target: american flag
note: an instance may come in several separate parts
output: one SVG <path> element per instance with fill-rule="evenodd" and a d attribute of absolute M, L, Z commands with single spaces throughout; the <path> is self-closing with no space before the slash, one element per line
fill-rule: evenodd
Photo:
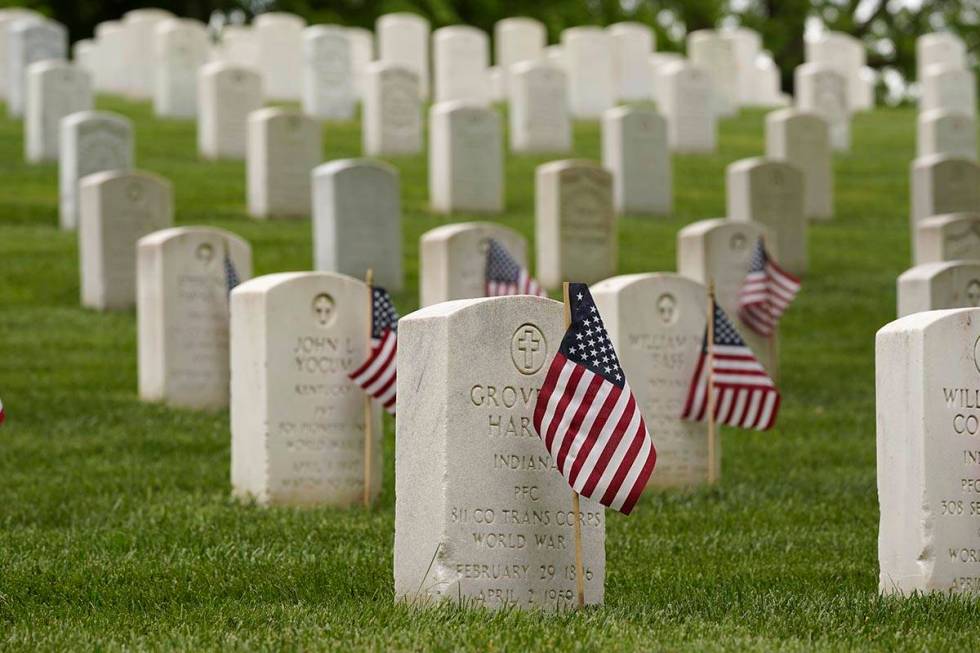
<path fill-rule="evenodd" d="M 552 362 L 535 404 L 533 424 L 559 469 L 574 491 L 629 515 L 645 486 L 656 462 L 656 451 L 587 285 L 575 283 L 569 285 L 571 323 Z"/>
<path fill-rule="evenodd" d="M 721 307 L 714 303 L 712 365 L 708 370 L 708 337 L 706 329 L 701 354 L 694 373 L 681 419 L 693 421 L 705 421 L 708 410 L 708 393 L 709 375 L 713 374 L 713 386 L 715 417 L 718 423 L 739 427 L 767 430 L 775 423 L 780 404 L 780 394 L 774 383 L 728 319 Z"/>
<path fill-rule="evenodd" d="M 395 414 L 396 392 L 397 327 L 399 316 L 387 290 L 372 285 L 372 335 L 371 350 L 366 361 L 348 376 L 370 396 L 378 400 L 388 413 Z"/>
<path fill-rule="evenodd" d="M 3 406 L 2 400 L 0 400 L 0 424 L 4 423 L 5 418 L 5 414 Z"/>
<path fill-rule="evenodd" d="M 739 316 L 748 327 L 761 336 L 768 337 L 775 331 L 781 316 L 800 289 L 800 280 L 782 269 L 772 260 L 766 251 L 762 238 L 757 241 L 750 264 L 750 269 L 739 292 L 738 301 Z"/>
<path fill-rule="evenodd" d="M 531 276 L 526 269 L 522 268 L 501 243 L 494 239 L 490 239 L 487 254 L 485 274 L 485 296 L 524 295 L 547 296 L 536 280 Z"/>
<path fill-rule="evenodd" d="M 224 268 L 226 281 L 227 291 L 230 294 L 235 287 L 240 284 L 241 281 L 236 269 L 227 251 L 224 254 Z"/>

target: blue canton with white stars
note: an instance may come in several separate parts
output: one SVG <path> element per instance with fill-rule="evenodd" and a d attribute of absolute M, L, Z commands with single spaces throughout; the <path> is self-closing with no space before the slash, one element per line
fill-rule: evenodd
<path fill-rule="evenodd" d="M 762 239 L 761 238 L 757 240 L 750 262 L 749 273 L 761 272 L 764 271 L 768 259 Z"/>
<path fill-rule="evenodd" d="M 399 319 L 399 315 L 393 303 L 389 294 L 383 287 L 372 286 L 372 337 L 378 339 L 382 337 L 386 330 L 397 331 L 397 323 Z"/>
<path fill-rule="evenodd" d="M 579 283 L 570 283 L 569 288 L 569 296 L 571 323 L 561 344 L 560 352 L 573 362 L 581 365 L 620 388 L 625 386 L 626 379 L 616 354 L 587 285 Z"/>
<path fill-rule="evenodd" d="M 234 265 L 229 256 L 225 255 L 224 258 L 224 265 L 227 289 L 228 294 L 240 283 L 240 278 Z"/>
<path fill-rule="evenodd" d="M 486 274 L 487 279 L 493 281 L 511 283 L 518 283 L 520 277 L 521 267 L 517 262 L 509 253 L 504 246 L 494 239 L 490 239 L 488 248 Z"/>
<path fill-rule="evenodd" d="M 746 347 L 745 343 L 734 326 L 729 320 L 727 316 L 719 305 L 715 302 L 714 307 L 714 345 L 719 346 Z M 706 345 L 707 335 L 707 331 L 705 334 L 705 351 L 707 351 Z"/>

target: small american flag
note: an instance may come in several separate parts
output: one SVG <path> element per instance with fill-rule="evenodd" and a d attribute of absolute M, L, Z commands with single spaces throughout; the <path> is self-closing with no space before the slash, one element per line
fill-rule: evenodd
<path fill-rule="evenodd" d="M 371 351 L 366 361 L 348 376 L 370 396 L 378 400 L 388 413 L 395 414 L 396 392 L 397 325 L 399 317 L 388 292 L 382 288 L 372 285 L 372 334 Z"/>
<path fill-rule="evenodd" d="M 629 515 L 645 486 L 656 462 L 656 452 L 639 409 L 587 286 L 583 284 L 569 284 L 571 323 L 552 362 L 535 404 L 533 424 L 558 467 L 575 492 Z"/>
<path fill-rule="evenodd" d="M 5 418 L 5 414 L 3 404 L 1 399 L 0 402 L 0 424 L 4 423 Z"/>
<path fill-rule="evenodd" d="M 240 284 L 241 281 L 237 271 L 229 255 L 226 250 L 223 258 L 226 283 L 228 295 L 230 294 L 235 287 Z"/>
<path fill-rule="evenodd" d="M 740 318 L 752 330 L 762 336 L 769 337 L 775 330 L 781 316 L 800 289 L 800 280 L 782 269 L 772 260 L 766 251 L 763 241 L 760 237 L 755 247 L 748 272 L 738 296 L 738 310 Z"/>
<path fill-rule="evenodd" d="M 536 280 L 512 257 L 503 245 L 496 240 L 490 239 L 487 251 L 485 278 L 485 296 L 523 295 L 547 296 Z"/>
<path fill-rule="evenodd" d="M 709 376 L 713 374 L 713 386 L 715 417 L 718 423 L 739 427 L 767 430 L 775 423 L 780 404 L 780 394 L 774 383 L 728 319 L 721 307 L 714 303 L 713 345 L 711 354 L 712 370 L 708 369 L 708 337 L 706 329 L 701 353 L 690 385 L 682 419 L 693 421 L 705 421 L 708 409 L 708 395 Z"/>

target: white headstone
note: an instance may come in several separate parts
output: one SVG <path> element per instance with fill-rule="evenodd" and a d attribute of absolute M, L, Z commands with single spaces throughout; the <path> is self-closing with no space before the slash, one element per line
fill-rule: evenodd
<path fill-rule="evenodd" d="M 528 61 L 535 61 L 543 58 L 547 40 L 547 35 L 545 27 L 540 21 L 525 17 L 510 17 L 497 21 L 494 25 L 494 61 L 502 73 L 505 92 L 509 92 L 509 83 L 511 72 L 511 67 L 515 64 Z"/>
<path fill-rule="evenodd" d="M 545 61 L 529 61 L 513 65 L 510 72 L 509 134 L 511 151 L 523 153 L 560 153 L 569 151 L 572 146 L 572 127 L 568 109 L 568 96 L 567 77 L 562 70 Z"/>
<path fill-rule="evenodd" d="M 245 26 L 227 25 L 221 30 L 220 43 L 220 55 L 216 60 L 231 64 L 257 69 L 259 53 L 258 41 L 253 28 Z"/>
<path fill-rule="evenodd" d="M 791 105 L 791 99 L 781 92 L 781 72 L 770 56 L 759 56 L 754 63 L 750 73 L 752 77 L 753 95 L 749 98 L 743 101 L 743 105 L 748 106 L 775 107 Z"/>
<path fill-rule="evenodd" d="M 174 14 L 166 10 L 154 8 L 142 8 L 129 11 L 122 16 L 121 23 L 123 30 L 121 55 L 125 58 L 118 69 L 122 76 L 120 80 L 123 86 L 120 90 L 135 99 L 150 99 L 154 94 L 155 65 L 155 50 L 154 45 L 156 29 L 161 23 L 175 18 Z"/>
<path fill-rule="evenodd" d="M 402 244 L 399 174 L 397 169 L 383 162 L 364 159 L 333 160 L 316 168 L 313 173 L 313 238 L 316 269 L 344 274 L 363 279 L 368 269 L 373 269 L 375 283 L 393 292 L 400 291 L 403 285 Z"/>
<path fill-rule="evenodd" d="M 280 101 L 296 101 L 301 99 L 303 60 L 302 44 L 303 40 L 303 30 L 306 26 L 305 19 L 293 14 L 282 12 L 262 13 L 254 19 L 253 28 L 257 44 L 258 57 L 257 64 L 262 77 L 263 88 L 267 98 Z"/>
<path fill-rule="evenodd" d="M 452 300 L 482 297 L 486 295 L 486 257 L 490 239 L 498 241 L 521 266 L 527 267 L 527 243 L 523 236 L 512 229 L 498 224 L 481 222 L 468 222 L 443 225 L 425 232 L 420 239 L 419 274 L 420 304 L 426 306 Z"/>
<path fill-rule="evenodd" d="M 691 380 L 699 360 L 707 321 L 707 292 L 702 284 L 676 274 L 666 273 L 648 273 L 617 276 L 597 283 L 590 289 L 650 432 L 656 433 L 657 467 L 648 484 L 648 489 L 699 485 L 708 482 L 708 423 L 681 420 Z M 716 475 L 720 470 L 720 456 L 716 456 Z"/>
<path fill-rule="evenodd" d="M 37 22 L 43 20 L 43 16 L 32 10 L 24 8 L 8 8 L 0 10 L 0 98 L 5 100 L 8 96 L 8 87 L 11 82 L 9 76 L 9 55 L 10 49 L 9 31 L 12 26 L 19 21 L 30 20 Z"/>
<path fill-rule="evenodd" d="M 972 117 L 976 116 L 977 97 L 975 72 L 971 69 L 960 68 L 949 65 L 936 64 L 926 67 L 921 85 L 921 96 L 919 108 L 923 112 L 935 109 L 942 109 L 966 114 Z"/>
<path fill-rule="evenodd" d="M 95 61 L 96 51 L 96 44 L 94 40 L 90 39 L 81 39 L 72 44 L 71 50 L 72 56 L 72 61 L 79 67 L 93 77 L 93 88 L 94 86 L 94 77 L 96 73 Z"/>
<path fill-rule="evenodd" d="M 79 184 L 79 223 L 78 227 L 79 261 L 81 276 L 81 302 L 83 306 L 99 310 L 119 310 L 134 307 L 136 300 L 136 244 L 141 237 L 158 230 L 170 227 L 173 221 L 173 192 L 171 182 L 149 172 L 116 170 L 96 173 L 82 178 Z"/>
<path fill-rule="evenodd" d="M 53 59 L 66 59 L 68 55 L 67 32 L 64 26 L 53 21 L 30 18 L 15 21 L 7 30 L 7 52 L 3 53 L 6 67 L 8 84 L 6 95 L 8 115 L 18 118 L 23 116 L 26 93 L 26 76 L 28 67 L 33 63 Z"/>
<path fill-rule="evenodd" d="M 834 68 L 821 64 L 804 64 L 795 69 L 796 108 L 817 114 L 826 120 L 829 126 L 832 148 L 837 151 L 850 151 L 850 114 L 847 78 L 842 75 Z"/>
<path fill-rule="evenodd" d="M 498 608 L 539 609 L 549 611 L 572 609 L 576 606 L 574 524 L 571 492 L 531 425 L 535 398 L 548 370 L 546 363 L 560 343 L 564 330 L 561 304 L 547 299 L 524 296 L 461 300 L 424 308 L 403 318 L 399 326 L 398 417 L 396 424 L 394 576 L 396 599 L 412 603 L 445 600 Z M 601 505 L 582 499 L 581 510 L 585 603 L 603 603 L 605 514 Z"/>
<path fill-rule="evenodd" d="M 918 120 L 917 156 L 921 157 L 936 154 L 945 154 L 977 160 L 977 133 L 976 120 L 970 114 L 937 109 L 919 113 Z"/>
<path fill-rule="evenodd" d="M 662 114 L 665 110 L 665 100 L 668 92 L 665 74 L 668 64 L 686 61 L 681 54 L 673 52 L 657 52 L 649 55 L 648 61 L 651 72 L 650 76 L 651 82 L 651 97 L 658 107 Z"/>
<path fill-rule="evenodd" d="M 667 215 L 673 210 L 672 166 L 667 139 L 667 125 L 663 117 L 652 108 L 635 106 L 624 106 L 608 110 L 603 116 L 601 133 L 602 147 L 602 165 L 613 174 L 613 199 L 616 212 L 623 213 Z"/>
<path fill-rule="evenodd" d="M 805 40 L 805 62 L 826 66 L 836 71 L 845 79 L 847 107 L 851 113 L 861 108 L 858 101 L 862 93 L 861 71 L 866 64 L 866 55 L 863 42 L 852 35 L 841 32 L 825 32 L 816 38 Z"/>
<path fill-rule="evenodd" d="M 766 146 L 766 156 L 771 159 L 785 161 L 797 167 L 804 174 L 804 214 L 810 218 L 831 218 L 833 214 L 833 162 L 828 125 L 824 119 L 814 113 L 789 108 L 767 113 L 765 126 Z"/>
<path fill-rule="evenodd" d="M 734 115 L 739 105 L 739 95 L 736 53 L 733 42 L 725 38 L 718 31 L 702 29 L 691 32 L 687 35 L 687 52 L 691 63 L 707 72 L 712 82 L 714 105 L 719 116 L 727 116 Z"/>
<path fill-rule="evenodd" d="M 419 97 L 424 99 L 429 97 L 429 44 L 430 26 L 428 20 L 417 14 L 403 12 L 384 14 L 377 19 L 375 29 L 378 42 L 378 60 L 384 63 L 393 64 L 412 72 L 417 76 Z"/>
<path fill-rule="evenodd" d="M 376 62 L 368 66 L 365 78 L 366 87 L 363 103 L 362 138 L 364 154 L 370 156 L 384 156 L 418 154 L 422 148 L 421 103 L 419 97 L 419 78 L 412 70 L 396 65 Z"/>
<path fill-rule="evenodd" d="M 659 108 L 667 120 L 668 132 L 668 141 L 672 151 L 690 153 L 715 152 L 717 140 L 717 116 L 713 108 L 713 85 L 709 73 L 686 62 L 678 62 L 667 65 L 662 75 L 664 96 L 658 99 Z"/>
<path fill-rule="evenodd" d="M 959 260 L 920 264 L 899 275 L 897 286 L 897 311 L 898 318 L 920 312 L 944 309 L 974 307 L 980 306 L 980 260 Z"/>
<path fill-rule="evenodd" d="M 434 30 L 433 35 L 433 55 L 435 90 L 435 102 L 462 100 L 478 104 L 487 104 L 491 101 L 489 82 L 489 42 L 486 34 L 477 28 L 463 25 L 454 25 Z"/>
<path fill-rule="evenodd" d="M 469 212 L 501 212 L 504 205 L 504 171 L 501 117 L 495 110 L 464 102 L 457 101 L 432 105 L 430 110 L 429 177 L 430 207 L 440 213 Z"/>
<path fill-rule="evenodd" d="M 916 39 L 916 52 L 917 78 L 920 82 L 924 78 L 926 67 L 935 64 L 949 65 L 960 68 L 967 68 L 966 44 L 958 37 L 948 32 L 923 34 Z"/>
<path fill-rule="evenodd" d="M 246 241 L 228 231 L 207 227 L 177 227 L 156 232 L 139 239 L 137 247 L 137 307 L 139 366 L 139 396 L 146 401 L 161 401 L 177 407 L 214 409 L 227 407 L 229 399 L 229 289 L 228 265 L 232 265 L 239 281 L 244 282 L 251 277 L 252 263 L 251 248 Z"/>
<path fill-rule="evenodd" d="M 804 212 L 804 177 L 800 169 L 788 163 L 759 157 L 740 160 L 729 165 L 726 172 L 727 215 L 729 219 L 741 222 L 757 222 L 766 227 L 769 236 L 780 256 L 779 265 L 792 274 L 801 275 L 805 273 L 808 265 L 807 248 L 807 224 Z"/>
<path fill-rule="evenodd" d="M 198 21 L 185 19 L 161 21 L 155 29 L 156 58 L 153 100 L 154 112 L 158 117 L 177 118 L 193 118 L 198 112 L 198 70 L 208 62 L 210 45 L 206 27 Z"/>
<path fill-rule="evenodd" d="M 236 65 L 222 62 L 214 62 L 202 67 L 199 72 L 197 139 L 199 155 L 206 159 L 235 159 L 240 160 L 245 159 L 248 116 L 263 106 L 262 77 L 253 70 Z"/>
<path fill-rule="evenodd" d="M 235 288 L 231 298 L 231 470 L 233 495 L 265 505 L 323 505 L 346 507 L 362 502 L 365 479 L 365 394 L 347 376 L 365 360 L 370 349 L 370 290 L 362 280 L 326 272 L 294 272 L 260 276 Z M 371 495 L 376 498 L 381 486 L 382 454 L 381 412 L 376 406 L 371 415 L 373 422 Z"/>
<path fill-rule="evenodd" d="M 322 160 L 322 132 L 320 124 L 311 118 L 296 111 L 279 108 L 264 108 L 249 114 L 246 163 L 248 210 L 250 216 L 258 218 L 285 217 L 308 217 L 311 212 L 311 172 Z"/>
<path fill-rule="evenodd" d="M 867 111 L 873 109 L 875 104 L 875 89 L 877 85 L 879 76 L 876 70 L 867 66 L 863 66 L 858 73 L 858 78 L 859 82 L 856 86 L 856 95 L 853 101 L 853 109 L 856 111 Z"/>
<path fill-rule="evenodd" d="M 492 103 L 506 102 L 508 98 L 505 85 L 504 74 L 501 68 L 497 66 L 492 66 L 487 70 L 488 78 L 489 96 Z"/>
<path fill-rule="evenodd" d="M 353 118 L 357 99 L 354 88 L 352 47 L 348 32 L 344 27 L 329 25 L 315 25 L 305 29 L 303 33 L 303 74 L 302 105 L 305 113 L 314 117 L 335 120 L 349 120 Z"/>
<path fill-rule="evenodd" d="M 93 106 L 91 75 L 76 65 L 62 60 L 45 60 L 28 66 L 24 124 L 25 159 L 30 163 L 39 163 L 59 160 L 60 123 L 63 118 L 76 112 L 90 110 Z"/>
<path fill-rule="evenodd" d="M 980 211 L 980 164 L 973 160 L 946 155 L 933 155 L 914 159 L 911 165 L 910 237 L 913 245 L 913 261 L 916 257 L 915 238 L 916 228 L 921 221 L 932 216 L 951 213 Z"/>
<path fill-rule="evenodd" d="M 931 216 L 919 222 L 915 235 L 916 243 L 915 249 L 916 257 L 914 263 L 918 265 L 926 263 L 959 260 L 980 260 L 980 211 Z"/>
<path fill-rule="evenodd" d="M 760 105 L 760 99 L 757 94 L 757 76 L 756 62 L 761 52 L 762 44 L 761 36 L 757 31 L 743 27 L 726 27 L 719 31 L 721 38 L 729 42 L 734 59 L 736 74 L 736 93 L 738 106 Z"/>
<path fill-rule="evenodd" d="M 374 60 L 374 36 L 372 32 L 364 28 L 349 27 L 345 28 L 350 45 L 351 57 L 352 80 L 356 98 L 359 100 L 363 99 L 365 87 L 365 78 L 367 66 Z"/>
<path fill-rule="evenodd" d="M 543 164 L 536 169 L 535 186 L 535 237 L 538 280 L 545 288 L 552 289 L 559 287 L 563 281 L 572 280 L 583 283 L 592 283 L 613 276 L 617 267 L 618 243 L 617 221 L 612 198 L 612 174 L 596 163 L 582 160 L 562 160 Z"/>
<path fill-rule="evenodd" d="M 128 118 L 114 113 L 86 111 L 72 114 L 62 120 L 60 125 L 59 162 L 59 222 L 62 229 L 71 230 L 76 228 L 78 223 L 78 184 L 80 179 L 98 172 L 117 170 L 128 171 L 133 167 L 134 149 L 132 124 Z"/>
<path fill-rule="evenodd" d="M 655 48 L 655 39 L 652 29 L 646 24 L 635 22 L 623 22 L 610 25 L 606 28 L 612 40 L 613 57 L 616 83 L 616 99 L 627 101 L 643 101 L 650 100 L 652 95 L 652 72 L 649 66 L 648 58 Z"/>
<path fill-rule="evenodd" d="M 580 119 L 598 119 L 604 111 L 615 106 L 617 93 L 612 38 L 604 29 L 592 26 L 566 28 L 561 35 L 565 71 L 568 76 L 569 104 L 572 115 Z"/>
<path fill-rule="evenodd" d="M 128 45 L 128 34 L 121 21 L 105 21 L 97 25 L 95 32 L 97 45 L 95 87 L 101 92 L 120 95 L 128 92 L 129 74 L 126 68 L 126 60 L 125 55 Z"/>

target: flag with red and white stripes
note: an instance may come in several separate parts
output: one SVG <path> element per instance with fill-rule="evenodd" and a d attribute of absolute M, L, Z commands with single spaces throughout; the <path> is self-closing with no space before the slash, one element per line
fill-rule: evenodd
<path fill-rule="evenodd" d="M 750 264 L 750 268 L 738 295 L 738 310 L 741 320 L 752 330 L 762 336 L 769 337 L 775 330 L 781 316 L 799 291 L 801 284 L 799 279 L 780 268 L 770 257 L 765 248 L 761 237 L 757 242 Z"/>
<path fill-rule="evenodd" d="M 485 293 L 487 297 L 513 295 L 529 295 L 547 297 L 546 293 L 528 271 L 515 260 L 501 243 L 494 239 L 490 239 L 487 251 L 485 274 Z"/>
<path fill-rule="evenodd" d="M 655 465 L 656 451 L 587 285 L 574 283 L 568 285 L 571 323 L 552 362 L 535 404 L 533 424 L 557 466 L 574 491 L 624 513 L 629 514 L 645 487 Z"/>
<path fill-rule="evenodd" d="M 713 375 L 714 413 L 718 423 L 737 427 L 766 430 L 774 426 L 780 405 L 780 395 L 777 387 L 728 319 L 721 307 L 714 303 L 713 345 L 710 357 L 708 350 L 708 335 L 706 330 L 703 347 L 690 386 L 681 419 L 693 421 L 705 421 L 709 405 L 708 396 L 709 376 Z"/>
<path fill-rule="evenodd" d="M 5 418 L 5 414 L 3 404 L 1 399 L 0 402 L 0 424 L 4 423 Z"/>
<path fill-rule="evenodd" d="M 369 395 L 379 401 L 388 413 L 394 414 L 396 401 L 397 324 L 399 316 L 387 291 L 377 286 L 372 286 L 372 336 L 371 351 L 366 361 L 348 376 Z"/>

